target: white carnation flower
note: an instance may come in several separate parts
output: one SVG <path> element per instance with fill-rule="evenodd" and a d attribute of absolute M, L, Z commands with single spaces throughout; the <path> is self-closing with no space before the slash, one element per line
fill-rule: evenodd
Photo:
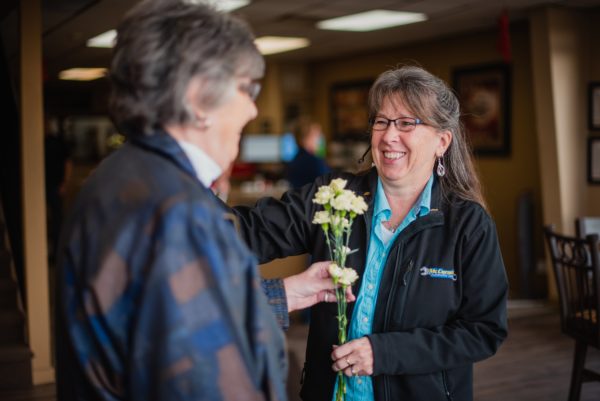
<path fill-rule="evenodd" d="M 343 268 L 342 271 L 341 275 L 339 278 L 338 282 L 344 286 L 348 286 L 353 284 L 358 278 L 358 274 L 357 273 L 354 269 L 350 268 Z"/>
<path fill-rule="evenodd" d="M 313 202 L 317 204 L 325 205 L 329 203 L 329 202 L 335 195 L 335 193 L 333 189 L 329 186 L 320 186 L 314 197 Z"/>
<path fill-rule="evenodd" d="M 331 222 L 329 212 L 325 211 L 319 211 L 315 213 L 314 218 L 312 222 L 314 224 L 318 224 L 322 225 L 323 224 L 327 224 Z"/>
<path fill-rule="evenodd" d="M 368 206 L 363 197 L 361 196 L 354 196 L 351 203 L 351 211 L 359 215 L 360 215 L 367 211 L 368 207 Z"/>
<path fill-rule="evenodd" d="M 330 220 L 332 226 L 340 228 L 346 228 L 350 227 L 350 223 L 348 219 L 340 216 L 338 215 L 332 215 Z"/>
<path fill-rule="evenodd" d="M 344 270 L 335 263 L 331 263 L 328 268 L 328 271 L 331 277 L 335 280 L 339 279 L 342 275 L 344 271 Z"/>
<path fill-rule="evenodd" d="M 352 203 L 355 196 L 352 191 L 347 190 L 343 190 L 342 192 L 330 201 L 332 207 L 337 210 L 350 211 L 352 208 Z"/>
<path fill-rule="evenodd" d="M 330 184 L 330 186 L 333 190 L 337 192 L 342 191 L 345 187 L 348 181 L 340 178 L 336 178 L 338 179 L 333 179 Z"/>

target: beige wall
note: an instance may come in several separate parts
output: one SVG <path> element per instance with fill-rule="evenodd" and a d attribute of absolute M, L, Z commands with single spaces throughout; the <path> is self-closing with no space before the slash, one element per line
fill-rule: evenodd
<path fill-rule="evenodd" d="M 512 151 L 509 157 L 482 157 L 477 159 L 477 166 L 480 172 L 490 210 L 496 222 L 506 266 L 513 290 L 518 289 L 517 243 L 516 238 L 516 204 L 518 196 L 524 191 L 532 191 L 537 214 L 536 222 L 540 222 L 540 192 L 536 132 L 533 115 L 529 39 L 527 24 L 522 23 L 511 29 L 513 51 L 512 74 L 512 120 L 511 127 Z M 457 67 L 498 62 L 501 58 L 496 49 L 496 32 L 484 32 L 441 40 L 339 60 L 314 64 L 311 69 L 314 82 L 314 113 L 329 133 L 331 120 L 329 105 L 329 90 L 332 84 L 340 82 L 375 78 L 379 73 L 401 62 L 415 62 L 449 82 L 453 69 Z M 541 230 L 537 227 L 536 245 L 539 254 L 542 247 Z"/>
<path fill-rule="evenodd" d="M 583 162 L 585 158 L 586 118 L 586 84 L 587 46 L 585 34 L 586 15 L 562 9 L 548 9 L 546 15 L 548 19 L 548 30 L 551 53 L 550 60 L 551 83 L 554 114 L 556 130 L 559 170 L 559 177 L 562 211 L 562 232 L 574 234 L 574 219 L 584 211 L 584 204 L 586 188 L 586 166 Z M 551 133 L 541 133 L 540 138 Z"/>
<path fill-rule="evenodd" d="M 261 83 L 262 89 L 256 103 L 259 111 L 257 118 L 249 123 L 244 132 L 253 133 L 281 133 L 283 127 L 282 110 L 281 106 L 282 102 L 282 94 L 280 82 L 280 73 L 281 69 L 279 65 L 275 63 L 267 63 L 265 76 Z"/>
<path fill-rule="evenodd" d="M 269 133 L 279 134 L 290 131 L 295 117 L 291 115 L 290 107 L 295 108 L 298 115 L 311 115 L 313 108 L 312 76 L 306 63 L 281 63 L 267 62 L 265 76 L 262 82 L 262 89 L 257 101 L 259 113 L 258 117 L 246 127 L 245 132 L 250 133 Z M 270 132 L 265 132 L 265 126 L 271 127 Z"/>
<path fill-rule="evenodd" d="M 534 80 L 534 99 L 540 147 L 540 170 L 542 171 L 543 217 L 544 224 L 554 224 L 557 230 L 569 234 L 574 234 L 574 218 L 585 215 L 600 215 L 600 205 L 597 187 L 587 184 L 586 171 L 587 162 L 586 147 L 588 134 L 587 125 L 587 83 L 594 77 L 600 52 L 597 46 L 597 12 L 580 12 L 558 7 L 549 7 L 532 12 L 531 23 L 533 56 L 532 69 Z M 550 298 L 556 298 L 556 289 L 550 281 Z M 549 262 L 546 269 L 551 270 Z"/>
<path fill-rule="evenodd" d="M 44 155 L 42 95 L 42 84 L 40 71 L 42 71 L 42 21 L 41 4 L 39 0 L 26 0 L 21 3 L 20 19 L 20 58 L 20 109 L 28 111 L 21 114 L 21 150 L 23 233 L 25 280 L 27 312 L 27 325 L 29 346 L 33 354 L 32 361 L 32 381 L 35 385 L 54 382 L 54 369 L 52 365 L 51 354 L 49 291 L 46 235 L 46 216 L 44 184 Z"/>

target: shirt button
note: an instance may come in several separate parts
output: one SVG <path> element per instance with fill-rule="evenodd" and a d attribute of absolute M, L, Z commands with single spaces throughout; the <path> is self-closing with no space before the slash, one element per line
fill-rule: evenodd
<path fill-rule="evenodd" d="M 374 286 L 373 284 L 369 284 L 368 287 L 369 290 L 371 290 L 375 287 Z"/>
<path fill-rule="evenodd" d="M 364 321 L 362 322 L 366 322 L 364 323 L 368 322 L 369 319 L 366 317 L 365 316 L 362 320 Z"/>
<path fill-rule="evenodd" d="M 357 380 L 358 384 L 362 384 L 362 379 L 358 378 L 360 379 Z"/>

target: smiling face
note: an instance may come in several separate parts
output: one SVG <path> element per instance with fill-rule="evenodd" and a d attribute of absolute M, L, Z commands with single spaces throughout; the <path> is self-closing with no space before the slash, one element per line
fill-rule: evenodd
<path fill-rule="evenodd" d="M 403 104 L 399 97 L 386 97 L 383 101 L 379 110 L 375 117 L 380 117 L 390 120 L 394 120 L 402 117 L 417 118 L 424 120 L 424 124 L 417 124 L 412 130 L 405 132 L 399 131 L 392 122 L 386 130 L 380 131 L 372 130 L 371 135 L 372 156 L 379 175 L 385 186 L 409 189 L 420 189 L 427 181 L 432 173 L 436 158 L 442 156 L 450 144 L 453 135 L 448 131 L 439 131 L 435 128 L 428 125 L 426 116 L 417 116 Z"/>

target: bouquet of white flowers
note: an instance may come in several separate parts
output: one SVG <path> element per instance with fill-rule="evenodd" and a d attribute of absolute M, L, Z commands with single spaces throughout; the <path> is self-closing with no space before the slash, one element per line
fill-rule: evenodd
<path fill-rule="evenodd" d="M 346 343 L 347 320 L 346 313 L 347 304 L 345 295 L 347 288 L 353 284 L 358 278 L 357 272 L 353 269 L 345 266 L 347 256 L 355 252 L 348 247 L 352 223 L 357 215 L 361 215 L 369 208 L 363 198 L 350 190 L 344 189 L 347 181 L 339 178 L 331 181 L 328 186 L 320 186 L 312 202 L 323 206 L 325 210 L 316 212 L 313 220 L 313 224 L 319 224 L 324 231 L 329 251 L 330 258 L 333 262 L 329 267 L 329 272 L 336 287 L 338 332 L 339 345 Z M 336 394 L 336 401 L 343 401 L 346 390 L 345 376 L 339 370 L 338 375 L 338 386 Z"/>

